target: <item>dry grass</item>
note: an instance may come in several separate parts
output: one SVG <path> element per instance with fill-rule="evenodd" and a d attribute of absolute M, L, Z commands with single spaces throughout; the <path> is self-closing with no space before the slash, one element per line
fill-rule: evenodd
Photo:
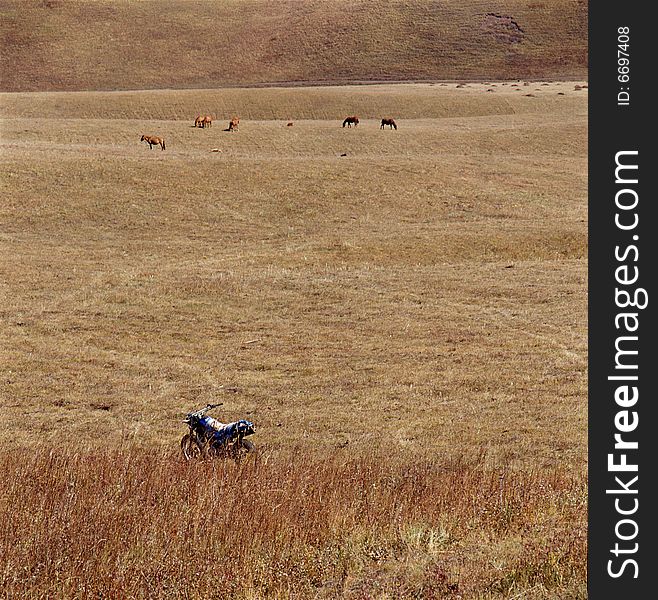
<path fill-rule="evenodd" d="M 245 597 L 305 597 L 436 597 L 457 591 L 467 598 L 585 597 L 586 335 L 586 231 L 587 92 L 564 82 L 515 87 L 506 82 L 487 94 L 488 85 L 432 85 L 188 92 L 0 94 L 0 198 L 0 441 L 5 449 L 1 510 L 17 512 L 3 523 L 0 546 L 10 559 L 2 576 L 11 590 L 66 597 L 125 589 L 136 595 L 207 597 L 211 585 L 227 590 L 238 580 Z M 225 402 L 218 418 L 250 418 L 258 427 L 254 440 L 268 458 L 237 473 L 231 465 L 181 466 L 173 456 L 182 433 L 181 412 L 217 399 Z M 193 117 L 202 110 L 219 119 L 211 130 L 193 129 Z M 165 136 L 166 152 L 139 143 L 141 132 Z M 234 112 L 242 117 L 239 133 L 224 133 L 221 120 Z M 359 109 L 363 120 L 357 129 L 342 129 L 342 117 Z M 380 130 L 377 119 L 385 113 L 398 121 L 398 131 Z M 500 473 L 506 473 L 502 504 L 498 489 Z"/>
<path fill-rule="evenodd" d="M 452 79 L 585 78 L 587 71 L 587 2 L 583 0 L 553 0 L 544 3 L 527 0 L 475 0 L 463 1 L 403 0 L 280 0 L 274 3 L 267 0 L 139 0 L 4 0 L 0 9 L 0 91 L 192 88 L 210 88 L 266 82 L 331 82 Z"/>
<path fill-rule="evenodd" d="M 473 117 L 506 117 L 497 126 L 504 127 L 503 131 L 511 131 L 514 121 L 507 120 L 516 115 L 536 115 L 536 124 L 545 126 L 559 119 L 581 118 L 586 106 L 585 90 L 575 91 L 573 83 L 549 81 L 534 81 L 529 88 L 514 82 L 490 83 L 442 83 L 396 85 L 390 84 L 350 86 L 246 89 L 236 88 L 192 90 L 163 90 L 108 92 L 77 92 L 13 93 L 0 95 L 2 116 L 10 118 L 85 119 L 135 121 L 134 126 L 151 121 L 188 121 L 191 126 L 197 113 L 210 113 L 217 119 L 212 128 L 216 135 L 235 114 L 243 119 L 259 121 L 284 120 L 342 120 L 349 114 L 356 113 L 362 118 L 379 120 L 385 115 L 394 115 L 399 119 L 454 119 L 464 117 L 472 119 L 461 125 L 477 124 Z M 188 145 L 199 139 L 193 129 L 185 140 Z M 553 147 L 561 141 L 544 136 L 542 140 Z M 323 145 L 314 140 L 313 152 L 322 151 Z M 529 98 L 523 94 L 528 89 L 534 90 L 535 98 Z M 494 93 L 484 93 L 493 84 Z"/>
<path fill-rule="evenodd" d="M 185 464 L 175 456 L 130 450 L 68 452 L 40 447 L 2 454 L 0 475 L 6 482 L 0 496 L 0 584 L 9 597 L 34 598 L 106 597 L 115 598 L 380 598 L 507 598 L 524 591 L 532 598 L 585 598 L 586 488 L 583 478 L 558 470 L 535 472 L 485 471 L 469 463 L 444 464 L 427 458 L 392 458 L 381 449 L 362 456 L 339 452 L 314 456 L 299 448 L 257 459 L 237 468 L 233 463 Z"/>

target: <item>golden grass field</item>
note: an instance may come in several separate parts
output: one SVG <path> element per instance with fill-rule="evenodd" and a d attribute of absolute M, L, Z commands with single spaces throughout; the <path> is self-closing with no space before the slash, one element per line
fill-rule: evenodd
<path fill-rule="evenodd" d="M 587 282 L 587 90 L 582 81 L 493 81 L 477 83 L 205 90 L 0 94 L 0 366 L 0 439 L 5 450 L 0 473 L 10 484 L 0 494 L 0 580 L 12 596 L 60 597 L 212 597 L 214 591 L 238 598 L 584 598 L 586 550 Z M 218 400 L 225 404 L 213 414 L 223 420 L 247 418 L 256 423 L 258 457 L 244 466 L 182 463 L 177 453 L 184 412 Z M 166 151 L 139 142 L 142 132 L 165 137 Z M 213 128 L 192 127 L 199 112 L 215 116 Z M 378 128 L 384 115 L 398 120 L 398 131 Z M 341 128 L 342 118 L 357 113 L 359 128 Z M 239 132 L 223 131 L 234 114 L 241 116 Z"/>

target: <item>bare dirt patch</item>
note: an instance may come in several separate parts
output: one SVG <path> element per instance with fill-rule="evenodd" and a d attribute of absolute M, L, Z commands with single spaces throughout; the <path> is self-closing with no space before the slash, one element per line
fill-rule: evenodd
<path fill-rule="evenodd" d="M 523 30 L 513 17 L 494 13 L 489 13 L 483 18 L 482 28 L 485 32 L 489 33 L 499 41 L 511 44 L 516 44 L 520 43 L 524 40 L 525 34 Z"/>

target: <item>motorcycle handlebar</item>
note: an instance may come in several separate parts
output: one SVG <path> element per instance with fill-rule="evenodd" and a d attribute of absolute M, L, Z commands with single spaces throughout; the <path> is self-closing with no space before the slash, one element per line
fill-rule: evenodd
<path fill-rule="evenodd" d="M 190 417 L 191 416 L 201 416 L 206 413 L 206 412 L 219 406 L 223 405 L 223 401 L 219 403 L 215 404 L 207 404 L 206 407 L 199 409 L 188 414 L 186 418 Z"/>

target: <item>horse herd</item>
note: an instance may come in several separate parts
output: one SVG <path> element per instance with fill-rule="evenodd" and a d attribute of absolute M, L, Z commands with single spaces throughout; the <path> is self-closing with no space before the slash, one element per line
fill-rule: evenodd
<path fill-rule="evenodd" d="M 165 140 L 161 137 L 142 134 L 140 141 L 148 142 L 150 150 L 155 146 L 160 146 L 162 151 L 166 149 Z M 202 128 L 211 127 L 213 119 L 210 115 L 197 115 L 194 122 L 194 127 Z M 352 126 L 357 127 L 359 123 L 359 117 L 354 115 L 346 117 L 342 124 L 343 128 Z M 397 129 L 397 125 L 394 119 L 390 118 L 383 118 L 381 121 L 380 129 L 384 129 L 387 124 L 390 129 Z M 233 117 L 230 121 L 228 127 L 223 131 L 238 131 L 240 121 L 239 117 Z M 287 123 L 288 128 L 293 125 L 292 121 Z"/>
<path fill-rule="evenodd" d="M 194 122 L 194 127 L 204 128 L 212 126 L 212 116 L 208 115 L 204 116 L 198 115 Z M 237 131 L 240 121 L 239 117 L 233 117 L 230 121 L 228 127 L 225 131 Z"/>
<path fill-rule="evenodd" d="M 342 126 L 350 128 L 353 124 L 356 128 L 359 123 L 359 116 L 348 116 L 343 122 Z M 384 129 L 387 124 L 391 130 L 393 129 L 397 130 L 397 125 L 394 119 L 390 118 L 383 118 L 381 121 L 380 129 Z"/>

